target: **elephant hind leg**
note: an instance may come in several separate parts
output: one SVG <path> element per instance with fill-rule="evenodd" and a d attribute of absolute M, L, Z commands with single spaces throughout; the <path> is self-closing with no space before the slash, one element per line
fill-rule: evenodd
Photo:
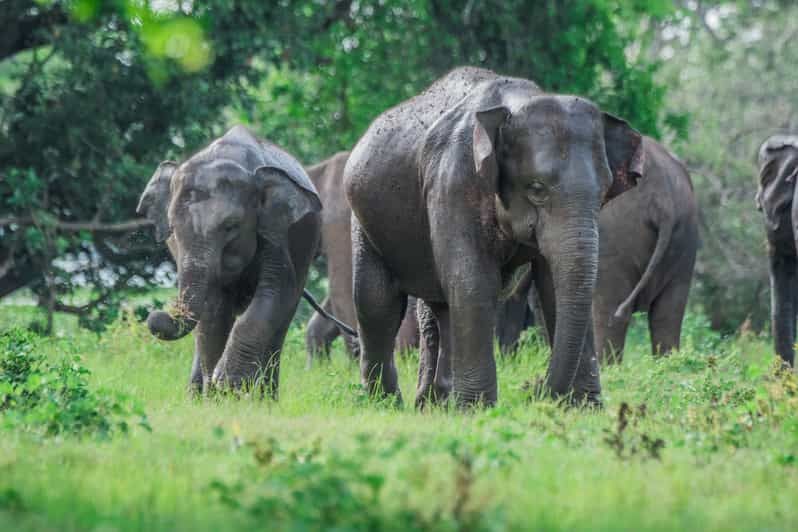
<path fill-rule="evenodd" d="M 676 279 L 670 282 L 651 304 L 648 315 L 649 329 L 651 338 L 652 352 L 655 356 L 660 355 L 666 355 L 673 350 L 679 350 L 682 324 L 686 309 L 690 286 L 690 278 L 686 279 Z"/>
<path fill-rule="evenodd" d="M 308 324 L 306 333 L 307 367 L 311 367 L 313 359 L 321 359 L 328 360 L 330 356 L 330 349 L 333 342 L 340 334 L 338 327 L 331 321 L 322 316 L 315 311 Z M 330 298 L 326 297 L 322 304 L 322 308 L 327 312 L 332 313 Z"/>
<path fill-rule="evenodd" d="M 448 398 L 452 387 L 451 362 L 447 347 L 449 343 L 448 334 L 448 312 L 442 305 L 431 305 L 419 300 L 417 313 L 420 338 L 419 357 L 419 368 L 418 381 L 415 404 L 418 409 L 423 409 L 427 402 L 436 403 L 442 403 Z"/>
<path fill-rule="evenodd" d="M 399 290 L 398 285 L 378 254 L 365 237 L 359 225 L 353 218 L 353 295 L 357 319 L 360 326 L 360 365 L 362 381 L 371 394 L 394 394 L 401 399 L 398 383 L 398 377 L 393 355 L 395 339 L 405 310 L 407 296 Z"/>
<path fill-rule="evenodd" d="M 396 338 L 396 350 L 401 354 L 406 354 L 411 350 L 420 346 L 420 335 L 419 324 L 417 320 L 417 300 L 414 298 L 408 298 L 407 308 Z"/>
<path fill-rule="evenodd" d="M 625 315 L 620 318 L 611 318 L 611 321 L 603 324 L 596 324 L 596 347 L 599 351 L 600 362 L 601 366 L 623 362 L 623 352 L 625 347 L 625 343 L 631 319 L 631 315 Z"/>

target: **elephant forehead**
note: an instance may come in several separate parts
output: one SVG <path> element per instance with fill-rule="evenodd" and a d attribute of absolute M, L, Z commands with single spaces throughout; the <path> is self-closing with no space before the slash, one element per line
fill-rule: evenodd
<path fill-rule="evenodd" d="M 212 196 L 211 198 L 188 205 L 189 222 L 194 233 L 206 236 L 226 221 L 232 218 L 244 218 L 246 211 L 245 206 L 235 199 L 229 196 Z"/>
<path fill-rule="evenodd" d="M 191 165 L 183 172 L 183 185 L 187 187 L 200 188 L 211 191 L 233 185 L 251 185 L 253 182 L 252 173 L 235 161 L 226 159 L 222 159 Z"/>

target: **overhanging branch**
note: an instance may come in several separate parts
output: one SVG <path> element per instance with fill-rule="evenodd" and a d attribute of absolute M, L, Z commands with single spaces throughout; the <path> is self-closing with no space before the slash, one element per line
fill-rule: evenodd
<path fill-rule="evenodd" d="M 136 219 L 119 222 L 105 223 L 96 221 L 80 222 L 71 222 L 59 220 L 48 220 L 39 220 L 42 225 L 47 225 L 63 231 L 72 232 L 84 231 L 97 232 L 128 232 L 133 231 L 151 226 L 152 222 L 146 219 Z M 20 217 L 9 216 L 0 218 L 0 227 L 12 225 L 27 226 L 36 225 L 37 221 L 32 217 Z"/>

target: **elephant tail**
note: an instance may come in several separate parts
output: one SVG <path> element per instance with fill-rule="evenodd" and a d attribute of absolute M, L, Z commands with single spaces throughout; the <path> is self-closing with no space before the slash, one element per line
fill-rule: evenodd
<path fill-rule="evenodd" d="M 358 336 L 357 332 L 350 326 L 342 322 L 322 308 L 319 304 L 305 288 L 303 291 L 303 296 L 314 309 L 317 312 L 322 316 L 336 324 L 343 332 L 353 337 L 357 338 Z"/>
<path fill-rule="evenodd" d="M 643 274 L 631 293 L 618 307 L 614 314 L 614 318 L 619 319 L 627 313 L 640 293 L 650 281 L 656 268 L 659 264 L 664 256 L 671 239 L 673 228 L 672 224 L 667 223 L 661 226 L 658 235 L 654 251 L 649 261 Z"/>

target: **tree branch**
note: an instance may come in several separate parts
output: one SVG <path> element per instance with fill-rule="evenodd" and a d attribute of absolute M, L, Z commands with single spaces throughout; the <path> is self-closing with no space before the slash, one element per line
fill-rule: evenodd
<path fill-rule="evenodd" d="M 134 219 L 121 222 L 105 223 L 95 221 L 83 222 L 71 222 L 59 220 L 47 221 L 43 225 L 48 225 L 62 231 L 73 232 L 83 231 L 98 232 L 128 232 L 151 226 L 152 222 L 147 219 Z M 35 225 L 37 220 L 30 216 L 21 217 L 9 216 L 4 217 L 0 217 L 0 227 L 6 226 L 14 224 L 22 226 L 26 226 Z"/>

